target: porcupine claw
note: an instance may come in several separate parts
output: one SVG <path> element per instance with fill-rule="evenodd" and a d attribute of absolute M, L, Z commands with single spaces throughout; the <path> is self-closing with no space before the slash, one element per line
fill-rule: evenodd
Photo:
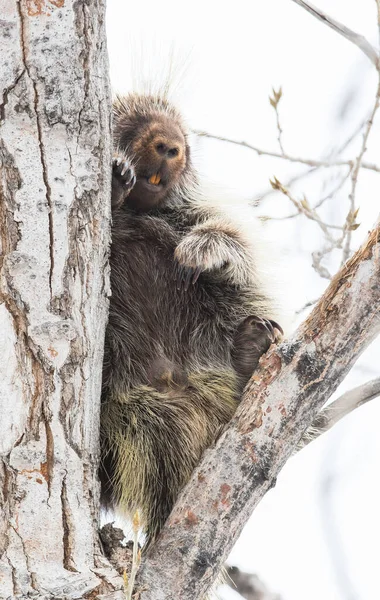
<path fill-rule="evenodd" d="M 174 271 L 175 277 L 174 277 L 177 281 L 177 289 L 181 289 L 183 287 L 186 292 L 189 288 L 190 284 L 195 285 L 202 271 L 200 267 L 195 268 L 182 265 L 175 260 L 175 266 Z"/>

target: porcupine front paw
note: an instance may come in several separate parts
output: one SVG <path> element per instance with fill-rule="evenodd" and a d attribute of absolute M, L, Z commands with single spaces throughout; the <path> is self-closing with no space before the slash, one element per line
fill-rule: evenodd
<path fill-rule="evenodd" d="M 220 224 L 216 221 L 214 221 L 198 226 L 184 237 L 176 248 L 174 253 L 175 267 L 175 276 L 178 288 L 183 287 L 187 290 L 191 284 L 195 284 L 202 272 L 225 268 L 225 266 L 241 268 L 244 264 L 244 249 L 239 241 L 234 235 L 235 231 L 229 231 L 224 224 Z"/>
<path fill-rule="evenodd" d="M 233 366 L 237 373 L 247 381 L 257 367 L 260 358 L 269 348 L 271 344 L 280 342 L 283 335 L 283 330 L 275 321 L 259 317 L 254 314 L 245 318 L 238 326 L 234 337 L 231 355 Z"/>
<path fill-rule="evenodd" d="M 196 233 L 192 233 L 185 236 L 183 240 L 178 245 L 174 253 L 174 277 L 176 280 L 178 289 L 183 288 L 188 291 L 190 284 L 194 285 L 202 272 L 212 268 L 211 256 L 206 254 L 206 245 L 200 234 Z"/>
<path fill-rule="evenodd" d="M 136 177 L 134 168 L 129 159 L 123 154 L 115 153 L 112 162 L 112 208 L 116 208 L 120 207 L 136 183 Z"/>

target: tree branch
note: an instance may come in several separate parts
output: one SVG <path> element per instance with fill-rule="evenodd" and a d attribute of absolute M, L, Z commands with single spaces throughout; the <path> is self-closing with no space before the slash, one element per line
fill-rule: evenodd
<path fill-rule="evenodd" d="M 234 566 L 227 566 L 227 575 L 228 577 L 227 582 L 230 587 L 237 592 L 246 600 L 281 600 L 280 596 L 269 591 L 264 583 L 260 580 L 258 576 L 254 574 L 245 572 Z"/>
<path fill-rule="evenodd" d="M 361 49 L 362 51 L 369 59 L 373 63 L 378 71 L 380 67 L 379 62 L 379 55 L 377 51 L 368 41 L 364 36 L 360 35 L 337 21 L 310 3 L 303 0 L 292 0 L 297 4 L 303 8 L 308 12 L 338 33 L 346 39 Z"/>
<path fill-rule="evenodd" d="M 321 411 L 316 417 L 311 426 L 309 427 L 297 446 L 297 450 L 300 450 L 323 434 L 329 430 L 344 417 L 364 404 L 380 396 L 380 377 L 379 377 L 353 389 L 345 393 L 332 403 Z"/>
<path fill-rule="evenodd" d="M 357 227 L 357 224 L 355 223 L 356 213 L 351 213 L 347 216 L 345 226 L 341 227 L 326 223 L 320 218 L 316 210 L 311 207 L 305 196 L 301 201 L 296 200 L 288 189 L 275 177 L 270 182 L 273 189 L 278 190 L 288 198 L 297 209 L 299 213 L 305 215 L 308 219 L 316 222 L 323 232 L 326 242 L 325 246 L 320 250 L 312 252 L 313 261 L 312 266 L 318 272 L 320 276 L 327 279 L 331 279 L 331 275 L 326 267 L 322 265 L 322 259 L 335 249 L 340 249 L 350 227 Z M 329 230 L 330 228 L 335 229 L 340 229 L 343 233 L 338 237 L 334 237 Z"/>
<path fill-rule="evenodd" d="M 295 157 L 288 154 L 263 150 L 245 141 L 236 140 L 222 136 L 214 135 L 202 130 L 195 130 L 192 132 L 200 137 L 205 137 L 241 146 L 255 152 L 259 156 L 266 156 L 285 160 L 290 162 L 302 164 L 315 168 L 329 168 L 345 166 L 353 167 L 355 163 L 355 160 L 332 160 L 334 161 L 324 160 L 306 159 L 299 157 Z M 380 166 L 362 160 L 361 164 L 361 168 L 371 170 L 376 172 L 380 172 Z"/>
<path fill-rule="evenodd" d="M 242 402 L 228 429 L 221 435 L 214 448 L 208 450 L 177 502 L 156 544 L 149 552 L 141 573 L 142 594 L 140 600 L 200 600 L 210 587 L 251 513 L 265 494 L 275 483 L 277 475 L 301 437 L 325 402 L 335 390 L 362 352 L 380 332 L 380 224 L 378 224 L 361 247 L 338 273 L 308 318 L 289 340 L 277 347 L 273 346 L 261 360 L 259 368 L 247 386 Z"/>

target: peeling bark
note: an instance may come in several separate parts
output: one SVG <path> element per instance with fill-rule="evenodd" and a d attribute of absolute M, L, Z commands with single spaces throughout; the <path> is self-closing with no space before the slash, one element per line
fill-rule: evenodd
<path fill-rule="evenodd" d="M 242 401 L 233 420 L 212 449 L 208 450 L 177 502 L 158 540 L 147 556 L 140 575 L 141 600 L 201 600 L 213 582 L 247 520 L 265 493 L 275 485 L 276 477 L 304 432 L 311 424 L 316 414 L 338 386 L 359 356 L 380 332 L 380 224 L 370 234 L 365 244 L 346 264 L 334 279 L 311 314 L 290 339 L 277 347 L 273 346 L 260 362 L 259 368 L 247 386 Z"/>
<path fill-rule="evenodd" d="M 1 70 L 0 75 L 0 168 L 0 497 L 0 598 L 28 597 L 67 598 L 93 597 L 120 589 L 122 581 L 101 555 L 97 534 L 99 495 L 97 475 L 100 392 L 104 333 L 107 314 L 109 286 L 107 265 L 110 211 L 111 104 L 105 37 L 104 2 L 63 0 L 5 0 L 2 4 L 0 27 Z"/>

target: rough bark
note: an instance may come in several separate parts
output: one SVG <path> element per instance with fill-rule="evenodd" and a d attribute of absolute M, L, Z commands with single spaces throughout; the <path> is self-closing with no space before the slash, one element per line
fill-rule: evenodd
<path fill-rule="evenodd" d="M 157 542 L 148 555 L 141 573 L 140 584 L 143 590 L 140 600 L 201 600 L 211 585 L 238 537 L 243 526 L 262 497 L 275 484 L 276 476 L 318 411 L 337 387 L 362 352 L 380 332 L 380 225 L 370 233 L 365 244 L 346 264 L 334 279 L 311 314 L 290 339 L 277 347 L 272 347 L 261 360 L 259 368 L 247 386 L 242 402 L 233 420 L 212 449 L 208 450 L 177 502 Z"/>
<path fill-rule="evenodd" d="M 61 0 L 3 0 L 1 9 L 0 132 L 1 185 L 0 190 L 0 415 L 0 597 L 80 598 L 95 590 L 108 592 L 114 587 L 106 582 L 116 574 L 101 558 L 97 538 L 98 506 L 97 471 L 100 391 L 104 332 L 107 313 L 108 278 L 107 267 L 110 207 L 110 95 L 105 37 L 104 2 Z"/>

